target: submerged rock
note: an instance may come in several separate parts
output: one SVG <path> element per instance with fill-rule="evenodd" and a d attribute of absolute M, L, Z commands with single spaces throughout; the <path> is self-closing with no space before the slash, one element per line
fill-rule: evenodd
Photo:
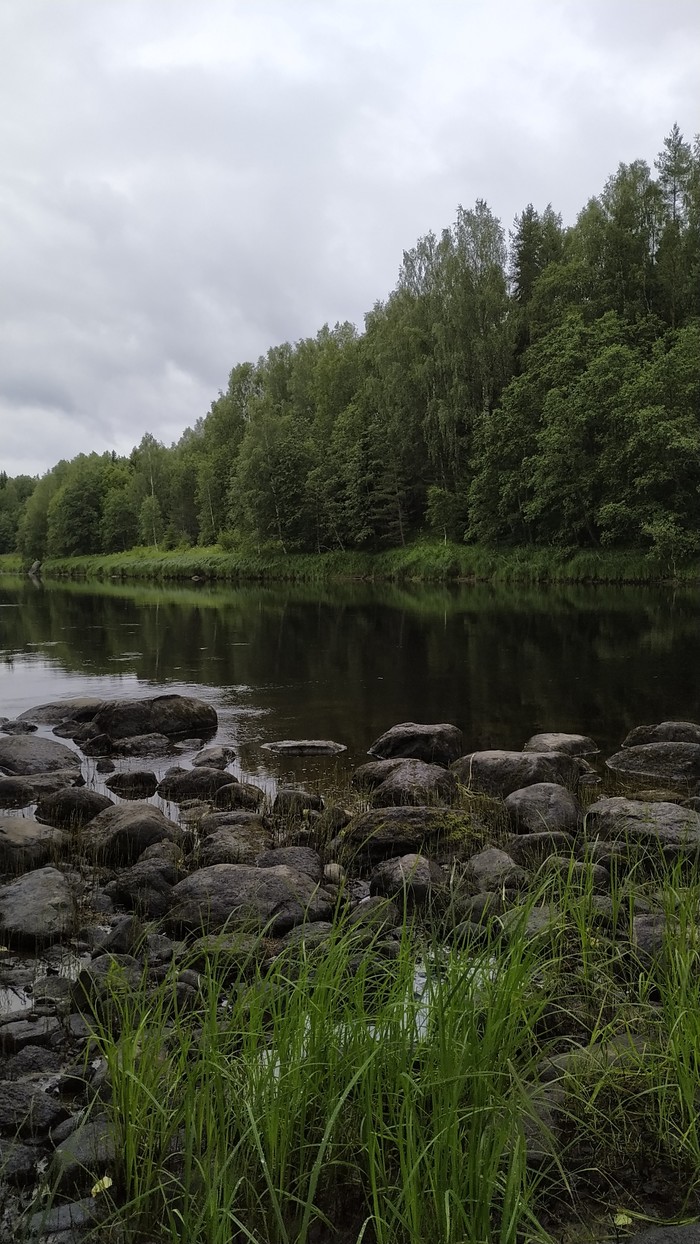
<path fill-rule="evenodd" d="M 286 739 L 262 744 L 263 749 L 283 755 L 297 755 L 301 756 L 316 755 L 337 755 L 347 750 L 346 746 L 331 740 L 319 739 Z"/>
<path fill-rule="evenodd" d="M 404 722 L 393 726 L 372 743 L 367 753 L 382 759 L 389 759 L 397 757 L 418 759 L 431 764 L 439 764 L 446 767 L 460 756 L 463 745 L 462 731 L 450 723 L 424 724 L 409 722 Z"/>
<path fill-rule="evenodd" d="M 158 780 L 154 772 L 143 770 L 131 770 L 113 774 L 106 779 L 105 785 L 115 794 L 124 799 L 142 799 L 149 798 L 155 794 L 158 784 Z"/>

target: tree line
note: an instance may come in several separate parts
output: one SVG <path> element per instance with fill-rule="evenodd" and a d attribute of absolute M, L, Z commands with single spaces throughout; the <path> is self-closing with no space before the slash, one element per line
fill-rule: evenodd
<path fill-rule="evenodd" d="M 0 474 L 0 552 L 18 551 L 26 559 L 121 551 L 139 545 L 171 548 L 210 543 L 272 545 L 286 552 L 384 548 L 403 544 L 421 534 L 485 544 L 644 547 L 675 559 L 700 548 L 700 137 L 688 143 L 675 125 L 652 168 L 642 160 L 620 166 L 567 229 L 550 205 L 540 212 L 529 203 L 508 234 L 482 199 L 471 209 L 458 208 L 454 223 L 438 236 L 430 232 L 404 253 L 396 287 L 366 315 L 362 333 L 349 323 L 323 328 L 312 338 L 275 346 L 256 362 L 238 363 L 209 411 L 168 448 L 147 433 L 128 456 L 85 454 L 59 463 L 38 480 Z"/>

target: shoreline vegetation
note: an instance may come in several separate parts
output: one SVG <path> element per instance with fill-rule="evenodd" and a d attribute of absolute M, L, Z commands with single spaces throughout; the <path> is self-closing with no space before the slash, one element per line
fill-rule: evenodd
<path fill-rule="evenodd" d="M 325 583 L 333 581 L 526 584 L 692 584 L 700 581 L 700 563 L 694 560 L 674 565 L 640 550 L 567 550 L 537 547 L 493 549 L 450 542 L 425 540 L 377 553 L 352 552 L 287 553 L 276 547 L 227 549 L 221 545 L 170 550 L 141 547 L 124 552 L 48 559 L 40 565 L 40 574 L 49 579 L 108 581 L 176 581 Z M 0 574 L 20 574 L 30 569 L 17 554 L 0 555 Z"/>

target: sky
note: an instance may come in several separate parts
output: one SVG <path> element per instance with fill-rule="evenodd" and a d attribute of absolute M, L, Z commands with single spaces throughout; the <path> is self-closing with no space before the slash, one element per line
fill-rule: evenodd
<path fill-rule="evenodd" d="M 622 162 L 642 158 L 652 164 L 675 121 L 689 140 L 700 128 L 700 2 L 694 0 L 0 0 L 0 470 L 35 475 L 80 452 L 129 451 L 147 431 L 169 445 L 208 411 L 234 365 L 346 319 L 362 327 L 364 314 L 394 288 L 403 252 L 425 234 L 451 225 L 458 207 L 483 197 L 508 230 L 528 202 L 541 210 L 550 202 L 568 224 Z"/>

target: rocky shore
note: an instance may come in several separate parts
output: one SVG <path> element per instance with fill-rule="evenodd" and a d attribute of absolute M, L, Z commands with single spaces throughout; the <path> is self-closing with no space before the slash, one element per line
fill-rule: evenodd
<path fill-rule="evenodd" d="M 700 859 L 700 725 L 675 721 L 637 728 L 603 764 L 595 740 L 579 734 L 541 733 L 525 741 L 522 751 L 468 751 L 462 732 L 452 725 L 401 723 L 370 744 L 370 760 L 355 770 L 346 800 L 327 800 L 317 791 L 281 787 L 274 796 L 232 774 L 233 750 L 217 740 L 217 712 L 198 699 L 171 695 L 109 702 L 89 698 L 41 705 L 14 721 L 0 720 L 0 1239 L 79 1244 L 106 1211 L 105 1187 L 119 1187 L 121 1142 L 115 1131 L 107 1066 L 94 1041 L 95 1025 L 113 1023 L 115 991 L 157 990 L 170 973 L 180 1007 L 196 1008 L 201 997 L 200 969 L 210 953 L 226 954 L 228 986 L 234 988 L 284 955 L 319 953 L 342 931 L 354 936 L 354 956 L 390 965 L 409 926 L 419 962 L 424 938 L 459 951 L 489 947 L 494 956 L 515 937 L 533 941 L 562 933 L 557 895 L 585 894 L 600 937 L 614 950 L 621 984 L 663 960 L 673 920 L 654 880 L 664 872 L 693 875 Z M 528 1131 L 528 1162 L 543 1167 L 570 1136 L 559 1076 L 575 1060 L 638 1058 L 639 1047 L 598 1041 L 594 1021 L 573 993 L 548 1020 L 558 1028 L 559 1065 L 544 1061 L 535 1093 L 539 1115 Z M 306 739 L 271 745 L 280 754 L 335 755 L 343 743 Z M 164 756 L 174 763 L 159 775 Z M 591 1162 L 584 1145 L 579 1165 Z"/>

